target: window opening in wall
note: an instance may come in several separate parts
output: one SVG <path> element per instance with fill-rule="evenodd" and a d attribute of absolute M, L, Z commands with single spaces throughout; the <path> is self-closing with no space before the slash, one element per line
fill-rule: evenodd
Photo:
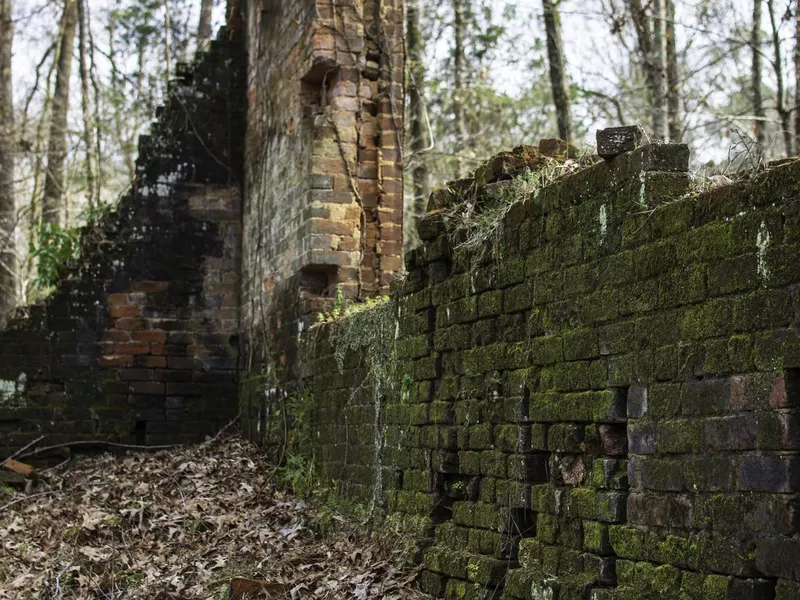
<path fill-rule="evenodd" d="M 324 59 L 314 63 L 301 81 L 300 97 L 304 115 L 312 116 L 318 113 L 328 105 L 331 93 L 339 78 L 339 67 L 330 59 Z"/>

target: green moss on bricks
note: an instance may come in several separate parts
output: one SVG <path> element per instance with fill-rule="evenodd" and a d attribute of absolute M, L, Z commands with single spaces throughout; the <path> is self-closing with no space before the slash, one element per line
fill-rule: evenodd
<path fill-rule="evenodd" d="M 596 517 L 597 513 L 597 491 L 589 487 L 578 487 L 570 490 L 567 502 L 566 513 L 570 516 L 580 518 L 591 519 Z"/>
<path fill-rule="evenodd" d="M 729 596 L 728 591 L 730 583 L 729 578 L 721 575 L 708 575 L 705 579 L 703 586 L 703 600 L 728 600 Z"/>
<path fill-rule="evenodd" d="M 540 513 L 537 515 L 536 536 L 539 541 L 549 544 L 553 544 L 556 542 L 558 531 L 558 519 L 553 515 L 545 513 Z"/>
<path fill-rule="evenodd" d="M 504 561 L 482 556 L 474 556 L 470 558 L 467 568 L 468 578 L 472 582 L 484 585 L 496 585 L 500 583 L 505 575 L 509 566 L 507 561 Z"/>
<path fill-rule="evenodd" d="M 603 555 L 611 554 L 611 548 L 609 534 L 609 526 L 606 524 L 588 520 L 583 522 L 583 547 L 588 551 Z"/>
<path fill-rule="evenodd" d="M 608 527 L 611 546 L 615 554 L 621 558 L 638 559 L 643 559 L 647 557 L 644 532 L 636 528 L 625 525 L 612 525 Z"/>
<path fill-rule="evenodd" d="M 676 419 L 662 422 L 657 425 L 657 442 L 659 451 L 665 453 L 691 453 L 702 452 L 704 448 L 702 429 L 702 422 L 698 420 L 684 419 Z"/>

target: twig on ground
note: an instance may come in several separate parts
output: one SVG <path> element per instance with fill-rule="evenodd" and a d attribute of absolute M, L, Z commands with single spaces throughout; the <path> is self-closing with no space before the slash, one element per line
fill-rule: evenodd
<path fill-rule="evenodd" d="M 12 506 L 34 498 L 52 494 L 55 493 L 55 490 L 47 490 L 49 491 L 40 492 L 35 494 L 29 495 L 24 496 L 0 506 L 0 513 Z"/>

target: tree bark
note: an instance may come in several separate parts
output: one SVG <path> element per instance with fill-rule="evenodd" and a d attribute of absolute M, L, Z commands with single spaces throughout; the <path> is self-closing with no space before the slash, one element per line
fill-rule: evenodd
<path fill-rule="evenodd" d="M 567 81 L 564 52 L 561 31 L 561 25 L 560 16 L 553 0 L 543 0 L 544 18 L 549 66 L 549 73 L 553 99 L 556 111 L 558 130 L 560 139 L 568 142 L 572 141 L 572 119 L 571 106 Z"/>
<path fill-rule="evenodd" d="M 795 42 L 794 55 L 795 77 L 795 104 L 794 109 L 795 125 L 795 143 L 800 143 L 800 0 L 797 0 L 795 12 Z"/>
<path fill-rule="evenodd" d="M 12 0 L 0 0 L 0 327 L 4 326 L 6 318 L 14 305 L 15 291 L 16 255 L 13 248 L 15 211 L 14 158 L 15 139 L 14 130 L 12 75 L 11 67 L 13 35 Z"/>
<path fill-rule="evenodd" d="M 666 10 L 666 63 L 668 110 L 668 132 L 670 141 L 676 143 L 681 141 L 682 135 L 682 129 L 680 113 L 679 72 L 675 33 L 675 11 L 674 0 L 665 0 Z"/>
<path fill-rule="evenodd" d="M 197 41 L 197 51 L 202 52 L 207 50 L 210 44 L 212 33 L 212 16 L 214 0 L 201 0 L 200 17 L 198 28 Z"/>
<path fill-rule="evenodd" d="M 46 223 L 59 223 L 66 186 L 65 166 L 67 150 L 67 121 L 69 106 L 69 84 L 71 76 L 77 20 L 77 0 L 65 0 L 62 33 L 57 66 L 48 149 L 47 171 L 45 177 L 42 220 Z"/>
<path fill-rule="evenodd" d="M 771 27 L 774 58 L 773 66 L 776 77 L 777 88 L 776 91 L 776 107 L 780 120 L 786 156 L 793 156 L 793 134 L 791 128 L 791 114 L 787 106 L 782 58 L 782 52 L 780 34 L 775 13 L 774 0 L 767 0 L 768 14 Z"/>
<path fill-rule="evenodd" d="M 165 75 L 166 89 L 168 90 L 171 77 L 171 25 L 170 10 L 168 0 L 163 0 L 164 12 L 164 47 L 165 69 Z"/>
<path fill-rule="evenodd" d="M 653 0 L 653 59 L 654 77 L 653 102 L 652 109 L 653 113 L 652 122 L 655 139 L 662 140 L 667 139 L 668 105 L 666 61 L 666 39 L 665 26 L 666 16 L 664 8 L 664 0 Z"/>
<path fill-rule="evenodd" d="M 427 138 L 425 125 L 426 117 L 422 94 L 424 84 L 425 68 L 423 61 L 424 50 L 420 27 L 419 0 L 407 0 L 407 53 L 409 69 L 409 79 L 407 87 L 409 98 L 409 112 L 412 160 L 414 166 L 412 171 L 413 191 L 413 216 L 411 220 L 413 229 L 412 235 L 416 235 L 418 222 L 424 215 L 427 209 L 428 191 L 428 170 L 423 155 L 429 142 Z"/>
<path fill-rule="evenodd" d="M 750 44 L 752 52 L 751 80 L 752 86 L 752 105 L 754 118 L 753 125 L 753 133 L 757 143 L 763 148 L 765 141 L 765 116 L 762 93 L 762 76 L 763 72 L 762 65 L 761 40 L 762 0 L 753 0 L 753 19 Z"/>
<path fill-rule="evenodd" d="M 92 111 L 90 95 L 89 65 L 87 57 L 87 33 L 88 25 L 86 21 L 85 0 L 78 0 L 79 42 L 79 63 L 81 83 L 81 101 L 84 131 L 83 132 L 83 139 L 85 150 L 87 189 L 87 195 L 90 206 L 94 206 L 97 201 L 95 194 L 95 184 L 96 178 L 94 132 L 92 125 Z"/>
<path fill-rule="evenodd" d="M 454 44 L 453 67 L 453 83 L 454 89 L 453 99 L 454 129 L 456 136 L 458 152 L 464 152 L 468 135 L 464 110 L 464 75 L 466 64 L 464 45 L 464 40 L 466 25 L 464 0 L 452 0 L 454 13 Z M 456 179 L 463 176 L 461 160 L 459 158 L 456 164 Z"/>

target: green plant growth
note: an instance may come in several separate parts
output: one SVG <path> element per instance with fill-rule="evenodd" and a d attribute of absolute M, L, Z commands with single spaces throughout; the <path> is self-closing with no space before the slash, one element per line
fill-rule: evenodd
<path fill-rule="evenodd" d="M 445 222 L 455 249 L 469 253 L 478 261 L 483 257 L 487 247 L 491 247 L 495 254 L 500 242 L 503 220 L 511 207 L 518 203 L 526 201 L 536 194 L 537 190 L 555 181 L 563 172 L 561 164 L 555 162 L 550 166 L 534 170 L 526 168 L 496 193 L 489 194 L 475 184 L 465 193 L 460 194 L 456 202 L 444 213 Z M 450 192 L 456 194 L 455 190 L 451 188 Z"/>
<path fill-rule="evenodd" d="M 78 259 L 80 255 L 82 244 L 82 233 L 84 229 L 93 227 L 106 217 L 110 210 L 109 205 L 91 206 L 85 213 L 85 227 L 63 227 L 54 223 L 41 223 L 32 242 L 30 251 L 32 256 L 37 262 L 37 269 L 34 284 L 39 291 L 41 295 L 46 295 L 56 284 L 63 269 Z"/>
<path fill-rule="evenodd" d="M 362 302 L 355 303 L 345 306 L 341 285 L 337 285 L 333 309 L 329 312 L 321 312 L 317 313 L 317 322 L 322 323 L 331 322 L 372 308 L 387 301 L 389 296 L 380 296 L 369 298 Z"/>

